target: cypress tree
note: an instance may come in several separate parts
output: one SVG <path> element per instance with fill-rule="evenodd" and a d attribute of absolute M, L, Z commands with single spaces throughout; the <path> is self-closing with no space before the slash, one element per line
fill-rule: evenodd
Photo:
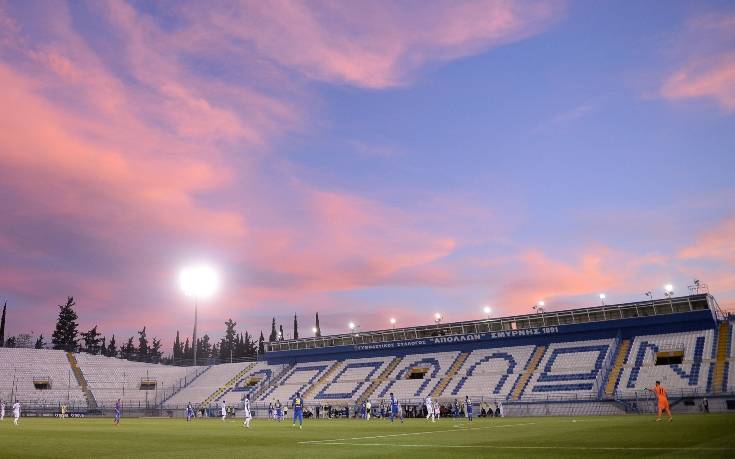
<path fill-rule="evenodd" d="M 41 334 L 38 338 L 35 344 L 35 349 L 43 349 L 45 346 L 43 334 Z"/>
<path fill-rule="evenodd" d="M 6 314 L 7 302 L 5 302 L 3 308 L 2 317 L 0 320 L 0 347 L 4 347 L 5 337 L 4 339 L 5 332 Z"/>
<path fill-rule="evenodd" d="M 117 350 L 116 346 L 115 335 L 113 334 L 111 339 L 108 345 L 106 355 L 109 357 L 117 357 Z"/>
<path fill-rule="evenodd" d="M 298 339 L 299 338 L 298 331 L 298 323 L 297 316 L 295 313 L 294 318 L 294 324 L 293 337 L 294 339 Z"/>
<path fill-rule="evenodd" d="M 265 348 L 264 343 L 265 341 L 263 331 L 261 330 L 260 336 L 258 342 L 258 354 L 262 356 L 265 352 Z"/>
<path fill-rule="evenodd" d="M 317 337 L 321 337 L 321 332 L 319 318 L 318 312 L 316 312 L 316 316 L 315 325 L 316 331 L 315 336 Z"/>
<path fill-rule="evenodd" d="M 78 332 L 78 323 L 75 321 L 79 318 L 74 310 L 75 303 L 73 297 L 69 296 L 65 305 L 59 305 L 59 315 L 54 333 L 52 335 L 52 340 L 53 348 L 59 350 L 64 350 L 68 352 L 73 352 L 77 350 Z"/>
<path fill-rule="evenodd" d="M 269 337 L 269 342 L 275 341 L 278 339 L 278 335 L 276 329 L 276 322 L 274 317 L 272 320 L 272 329 L 271 333 Z"/>

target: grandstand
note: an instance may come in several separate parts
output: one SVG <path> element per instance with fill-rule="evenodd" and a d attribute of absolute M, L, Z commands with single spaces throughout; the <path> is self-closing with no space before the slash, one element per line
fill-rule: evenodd
<path fill-rule="evenodd" d="M 685 401 L 708 396 L 712 410 L 734 406 L 735 352 L 732 345 L 735 330 L 729 318 L 722 316 L 713 297 L 707 294 L 659 300 L 476 321 L 271 342 L 259 361 L 200 367 L 178 367 L 134 362 L 86 354 L 67 354 L 61 351 L 17 349 L 0 349 L 0 368 L 7 377 L 1 380 L 0 396 L 31 402 L 87 404 L 89 409 L 110 406 L 119 397 L 129 406 L 155 407 L 174 414 L 189 402 L 205 408 L 223 401 L 236 408 L 247 393 L 257 410 L 276 400 L 287 403 L 300 391 L 309 406 L 352 406 L 370 398 L 375 406 L 392 392 L 407 405 L 419 406 L 427 394 L 445 404 L 469 395 L 475 403 L 492 404 L 502 401 L 510 414 L 543 414 L 566 413 L 609 414 L 645 410 L 652 397 L 643 390 L 659 379 L 667 389 L 675 409 L 683 410 L 693 405 Z"/>

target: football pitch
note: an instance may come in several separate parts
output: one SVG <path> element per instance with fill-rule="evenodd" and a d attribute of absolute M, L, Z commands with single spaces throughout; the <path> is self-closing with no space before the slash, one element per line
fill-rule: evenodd
<path fill-rule="evenodd" d="M 111 419 L 95 418 L 80 419 L 22 418 L 18 428 L 7 417 L 0 425 L 0 457 L 226 457 L 291 458 L 400 457 L 404 458 L 509 457 L 619 457 L 626 455 L 641 457 L 735 457 L 735 416 L 724 414 L 678 415 L 673 422 L 655 422 L 653 416 L 497 418 L 472 421 L 444 419 L 434 423 L 411 419 L 402 424 L 380 420 L 313 420 L 305 422 L 303 430 L 293 427 L 291 423 L 254 419 L 252 429 L 244 429 L 241 419 L 205 419 L 188 423 L 184 420 L 161 418 L 123 419 L 119 427 L 113 427 Z"/>

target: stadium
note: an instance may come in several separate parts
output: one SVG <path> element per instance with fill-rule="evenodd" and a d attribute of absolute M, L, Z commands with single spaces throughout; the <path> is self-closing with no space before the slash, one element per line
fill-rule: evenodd
<path fill-rule="evenodd" d="M 584 423 L 611 416 L 633 415 L 650 418 L 656 411 L 656 398 L 650 388 L 658 381 L 667 389 L 672 413 L 704 416 L 735 411 L 735 355 L 732 318 L 723 314 L 713 296 L 705 293 L 657 300 L 473 321 L 432 325 L 269 342 L 257 361 L 181 367 L 127 361 L 112 357 L 50 350 L 0 348 L 0 367 L 7 378 L 0 389 L 0 399 L 21 402 L 25 416 L 41 418 L 79 418 L 67 422 L 109 417 L 121 407 L 124 418 L 145 418 L 145 422 L 161 421 L 161 428 L 172 428 L 163 418 L 184 419 L 193 405 L 195 422 L 218 423 L 224 403 L 227 417 L 240 423 L 246 398 L 254 420 L 289 429 L 288 408 L 302 398 L 306 423 L 316 422 L 315 430 L 337 436 L 299 441 L 320 451 L 327 445 L 341 446 L 394 447 L 413 443 L 397 442 L 395 436 L 444 435 L 451 446 L 472 447 L 468 444 L 454 445 L 458 433 L 505 426 L 527 428 L 542 416 Z M 390 409 L 393 396 L 400 405 L 399 419 L 420 430 L 393 434 Z M 329 428 L 339 423 L 354 423 L 349 439 Z M 380 424 L 383 434 L 363 436 L 358 432 L 366 425 Z M 660 452 L 674 451 L 674 447 L 657 445 L 632 447 Z M 725 455 L 730 445 L 697 451 Z M 447 427 L 427 429 L 427 415 Z M 550 450 L 569 454 L 579 446 L 557 446 Z M 519 448 L 523 445 L 490 444 L 486 448 Z M 579 451 L 595 450 L 594 444 Z M 545 448 L 541 443 L 528 448 Z"/>
<path fill-rule="evenodd" d="M 735 444 L 735 1 L 426 0 L 0 0 L 0 458 L 159 457 L 367 458 L 462 457 L 734 457 Z"/>

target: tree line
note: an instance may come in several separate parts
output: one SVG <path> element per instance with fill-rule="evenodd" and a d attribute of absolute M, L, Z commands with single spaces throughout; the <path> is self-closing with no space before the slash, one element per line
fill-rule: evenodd
<path fill-rule="evenodd" d="M 155 336 L 149 338 L 146 325 L 137 332 L 137 336 L 131 336 L 119 344 L 114 333 L 109 340 L 98 329 L 98 324 L 85 332 L 80 332 L 75 300 L 70 296 L 64 304 L 58 305 L 59 313 L 54 332 L 51 337 L 50 348 L 72 352 L 82 352 L 137 361 L 184 365 L 193 361 L 194 346 L 196 346 L 198 360 L 202 362 L 208 361 L 212 363 L 252 359 L 265 352 L 265 339 L 262 330 L 257 340 L 247 331 L 238 333 L 236 329 L 237 323 L 230 318 L 224 323 L 225 329 L 224 336 L 218 341 L 213 340 L 206 334 L 192 343 L 187 336 L 182 343 L 180 334 L 177 330 L 171 353 L 164 357 L 161 339 Z M 6 304 L 0 322 L 0 347 L 30 347 L 31 336 L 22 334 L 4 340 Z M 279 341 L 285 339 L 283 325 L 277 326 L 275 316 L 272 321 L 272 328 L 268 341 Z M 48 347 L 42 333 L 36 340 L 34 347 L 40 349 Z M 298 339 L 298 317 L 294 314 L 292 339 Z M 318 338 L 321 334 L 318 313 L 315 314 L 315 334 Z"/>

